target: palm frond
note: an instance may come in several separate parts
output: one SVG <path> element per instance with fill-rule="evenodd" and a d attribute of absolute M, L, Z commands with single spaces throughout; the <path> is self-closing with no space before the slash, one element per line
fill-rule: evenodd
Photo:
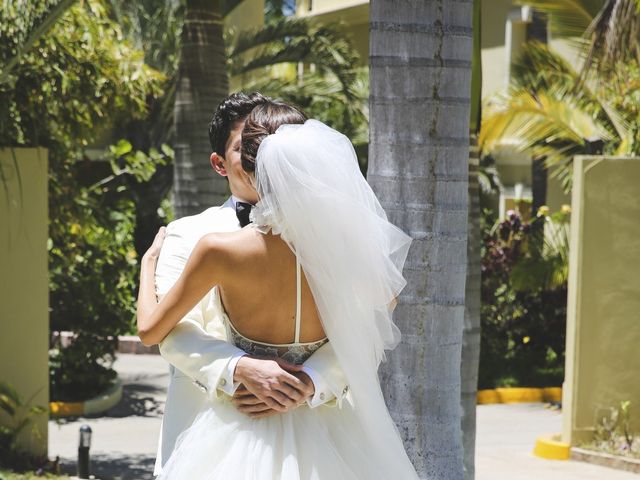
<path fill-rule="evenodd" d="M 523 45 L 522 52 L 511 66 L 511 81 L 513 86 L 526 88 L 532 91 L 544 90 L 553 87 L 563 88 L 570 91 L 579 81 L 579 74 L 561 55 L 550 49 L 548 45 L 538 41 L 530 41 Z"/>
<path fill-rule="evenodd" d="M 585 31 L 585 37 L 590 40 L 590 46 L 587 53 L 582 76 L 586 76 L 590 69 L 595 68 L 601 73 L 610 71 L 616 62 L 634 60 L 640 63 L 640 21 L 639 6 L 636 0 L 607 0 L 603 7 Z"/>
<path fill-rule="evenodd" d="M 596 139 L 611 140 L 614 135 L 595 120 L 594 115 L 586 110 L 569 92 L 561 89 L 551 89 L 545 92 L 532 92 L 522 89 L 512 89 L 504 94 L 494 97 L 484 108 L 483 120 L 479 138 L 479 146 L 485 154 L 505 146 L 515 147 L 518 151 L 526 151 L 533 156 L 546 157 L 545 165 L 554 167 L 554 174 L 560 178 L 564 186 L 569 188 L 571 173 L 570 168 L 572 156 L 584 152 L 588 141 Z"/>
<path fill-rule="evenodd" d="M 516 3 L 530 6 L 543 13 L 548 14 L 550 21 L 550 28 L 552 35 L 559 37 L 581 37 L 587 29 L 593 20 L 597 12 L 591 3 L 583 0 L 521 0 Z"/>
<path fill-rule="evenodd" d="M 369 95 L 361 89 L 362 82 L 358 72 L 359 57 L 352 45 L 335 26 L 320 26 L 306 19 L 282 18 L 257 29 L 231 34 L 228 40 L 229 47 L 228 58 L 229 73 L 241 81 L 243 89 L 260 91 L 296 103 L 306 110 L 316 113 L 326 110 L 325 120 L 332 119 L 331 124 L 348 135 L 363 136 L 355 125 L 366 125 L 366 99 Z M 307 66 L 307 71 L 301 77 L 295 72 L 301 63 Z M 289 73 L 281 74 L 287 69 L 276 69 L 276 65 L 292 65 Z"/>
<path fill-rule="evenodd" d="M 238 33 L 232 34 L 231 37 L 226 39 L 229 46 L 228 51 L 228 57 L 232 59 L 252 49 L 274 42 L 283 42 L 288 38 L 301 37 L 305 37 L 309 35 L 311 25 L 309 20 L 302 18 L 295 18 L 287 17 L 287 18 L 267 24 L 263 26 L 251 28 Z"/>
<path fill-rule="evenodd" d="M 22 401 L 20 396 L 15 388 L 5 382 L 0 382 L 0 409 L 4 410 L 9 416 L 14 416 L 18 408 L 22 405 Z"/>

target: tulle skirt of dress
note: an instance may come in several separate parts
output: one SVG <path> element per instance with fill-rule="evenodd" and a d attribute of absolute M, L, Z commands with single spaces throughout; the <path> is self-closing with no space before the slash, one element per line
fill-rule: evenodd
<path fill-rule="evenodd" d="M 216 400 L 215 404 L 199 413 L 191 427 L 181 434 L 174 450 L 157 479 L 186 480 L 358 480 L 376 478 L 375 460 L 366 456 L 366 439 L 354 438 L 353 423 L 355 419 L 352 405 L 347 401 L 343 401 L 342 408 L 321 406 L 312 409 L 304 405 L 290 412 L 260 419 L 252 419 L 237 411 L 231 402 Z"/>

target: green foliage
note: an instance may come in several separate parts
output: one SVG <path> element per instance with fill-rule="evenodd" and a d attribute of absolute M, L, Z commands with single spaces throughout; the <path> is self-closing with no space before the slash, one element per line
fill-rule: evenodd
<path fill-rule="evenodd" d="M 51 220 L 64 241 L 50 242 L 51 306 L 51 329 L 56 330 L 71 330 L 76 334 L 70 346 L 51 350 L 51 395 L 53 399 L 74 400 L 89 398 L 107 387 L 115 375 L 111 367 L 117 345 L 117 335 L 129 333 L 135 313 L 135 293 L 137 286 L 137 256 L 134 246 L 134 233 L 136 226 L 136 204 L 131 185 L 148 181 L 159 166 L 165 165 L 173 156 L 172 150 L 165 145 L 162 153 L 152 149 L 149 155 L 132 149 L 130 142 L 123 140 L 109 147 L 108 155 L 111 172 L 94 183 L 86 184 L 89 179 L 82 175 L 83 163 L 73 165 L 76 187 Z"/>
<path fill-rule="evenodd" d="M 118 334 L 130 331 L 134 310 L 137 266 L 133 242 L 136 214 L 134 197 L 128 187 L 148 179 L 157 165 L 162 164 L 171 153 L 146 150 L 146 155 L 135 151 L 125 143 L 118 144 L 110 151 L 111 165 L 92 162 L 85 157 L 85 149 L 112 131 L 115 126 L 147 116 L 149 100 L 161 96 L 164 76 L 144 63 L 144 54 L 125 38 L 121 27 L 111 18 L 109 7 L 100 0 L 78 1 L 24 52 L 11 73 L 13 81 L 0 84 L 0 144 L 12 146 L 42 146 L 49 149 L 50 180 L 49 185 L 49 227 L 51 328 L 55 330 L 73 330 L 77 335 L 71 346 L 65 349 L 53 348 L 51 356 L 51 394 L 54 399 L 80 400 L 94 395 L 107 386 L 115 374 L 111 367 Z M 9 28 L 1 31 L 0 45 L 19 44 L 25 36 Z M 42 1 L 43 13 L 50 3 Z M 25 2 L 4 2 L 17 5 Z"/>
<path fill-rule="evenodd" d="M 620 401 L 618 407 L 611 407 L 603 409 L 599 416 L 595 429 L 593 439 L 580 445 L 581 447 L 604 452 L 611 454 L 640 459 L 640 449 L 637 447 L 640 441 L 637 434 L 631 430 L 631 400 Z"/>
<path fill-rule="evenodd" d="M 162 143 L 170 142 L 173 134 L 173 112 L 178 72 L 181 34 L 184 19 L 184 2 L 169 1 L 143 0 L 134 2 L 127 0 L 109 0 L 111 15 L 122 29 L 124 37 L 144 53 L 144 62 L 165 76 L 164 93 L 149 99 L 149 113 L 143 118 L 127 122 L 122 130 L 122 135 L 126 132 L 137 149 L 147 150 L 151 147 L 159 148 Z"/>
<path fill-rule="evenodd" d="M 523 222 L 519 214 L 513 211 L 508 212 L 506 219 L 496 222 L 489 211 L 483 211 L 482 286 L 481 326 L 482 330 L 479 378 L 479 388 L 492 388 L 504 386 L 558 386 L 563 380 L 566 311 L 567 245 L 568 208 L 549 216 L 542 210 L 539 216 L 531 222 Z"/>
<path fill-rule="evenodd" d="M 33 422 L 36 417 L 46 413 L 47 411 L 44 407 L 32 405 L 32 401 L 34 396 L 25 402 L 15 389 L 10 385 L 5 382 L 0 382 L 0 458 L 4 466 L 9 466 L 13 468 L 26 468 L 33 464 L 37 459 L 32 458 L 29 454 L 20 450 L 18 443 L 18 438 Z"/>
<path fill-rule="evenodd" d="M 227 39 L 229 74 L 239 81 L 242 89 L 248 91 L 259 91 L 265 94 L 300 106 L 312 117 L 317 118 L 349 136 L 356 147 L 362 166 L 366 166 L 366 146 L 368 142 L 367 108 L 368 96 L 368 74 L 365 69 L 359 67 L 359 54 L 337 26 L 320 26 L 306 19 L 296 19 L 276 17 L 273 21 L 260 28 L 234 33 Z M 305 63 L 304 73 L 298 74 L 298 63 Z"/>
<path fill-rule="evenodd" d="M 29 51 L 38 40 L 46 33 L 74 2 L 76 0 L 45 0 L 34 2 L 5 1 L 0 12 L 0 37 L 3 41 L 0 45 L 0 83 L 16 81 L 12 74 L 15 68 L 19 63 L 23 54 Z"/>

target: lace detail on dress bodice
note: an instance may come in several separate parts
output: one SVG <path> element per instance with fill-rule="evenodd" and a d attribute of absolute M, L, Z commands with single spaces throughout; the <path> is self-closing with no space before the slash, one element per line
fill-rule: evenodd
<path fill-rule="evenodd" d="M 278 357 L 295 364 L 302 364 L 318 349 L 329 340 L 326 338 L 315 342 L 307 343 L 295 342 L 290 344 L 276 345 L 254 341 L 245 337 L 236 331 L 225 313 L 224 318 L 229 341 L 249 354 L 253 355 L 271 357 Z"/>

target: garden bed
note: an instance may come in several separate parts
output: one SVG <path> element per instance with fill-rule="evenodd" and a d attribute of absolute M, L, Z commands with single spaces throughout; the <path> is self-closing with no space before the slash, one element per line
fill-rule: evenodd
<path fill-rule="evenodd" d="M 570 457 L 572 459 L 586 462 L 608 467 L 640 474 L 640 454 L 635 451 L 635 458 L 628 456 L 621 456 L 594 450 L 582 447 L 572 447 Z"/>
<path fill-rule="evenodd" d="M 16 472 L 0 469 L 0 480 L 38 480 L 42 479 L 59 480 L 68 480 L 71 478 L 66 475 L 57 475 L 48 473 L 44 474 L 39 474 L 35 471 L 18 473 Z"/>

